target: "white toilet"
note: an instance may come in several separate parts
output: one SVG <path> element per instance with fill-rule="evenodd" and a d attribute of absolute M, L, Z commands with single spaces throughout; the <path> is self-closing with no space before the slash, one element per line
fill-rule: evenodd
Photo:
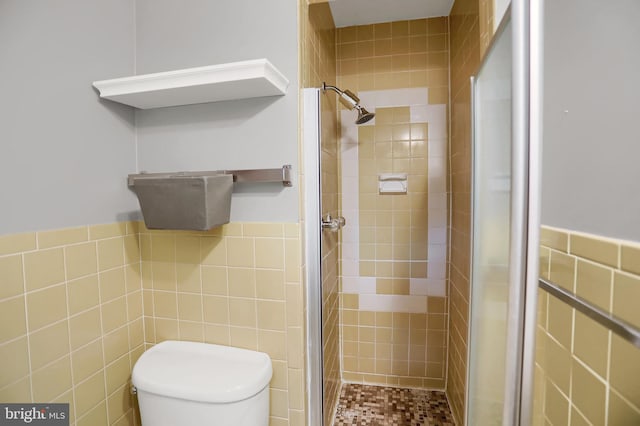
<path fill-rule="evenodd" d="M 132 374 L 132 382 L 136 389 L 143 426 L 202 426 L 206 425 L 227 426 L 269 426 L 269 383 L 273 374 L 270 357 L 264 353 L 224 346 L 192 342 L 174 341 L 165 341 L 144 352 L 134 366 Z"/>

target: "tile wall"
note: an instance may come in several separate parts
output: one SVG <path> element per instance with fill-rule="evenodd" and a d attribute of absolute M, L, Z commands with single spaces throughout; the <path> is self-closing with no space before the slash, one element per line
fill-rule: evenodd
<path fill-rule="evenodd" d="M 446 232 L 447 220 L 446 197 L 446 105 L 413 105 L 409 107 L 381 107 L 379 102 L 425 101 L 428 89 L 410 89 L 406 91 L 382 91 L 360 92 L 367 105 L 374 106 L 377 114 L 375 124 L 358 126 L 355 144 L 346 144 L 342 149 L 343 211 L 350 220 L 351 227 L 342 231 L 343 350 L 343 377 L 351 381 L 434 388 L 443 388 L 446 369 Z M 407 194 L 379 194 L 378 174 L 393 172 L 407 173 Z M 351 112 L 343 111 L 343 124 Z M 347 140 L 352 140 L 351 132 L 347 131 Z"/>
<path fill-rule="evenodd" d="M 301 45 L 302 52 L 301 59 L 301 68 L 303 87 L 321 87 L 322 82 L 325 81 L 330 84 L 335 84 L 336 78 L 336 29 L 327 0 L 313 2 L 305 0 L 301 0 L 300 4 L 301 12 L 301 33 L 303 37 Z"/>
<path fill-rule="evenodd" d="M 481 48 L 480 56 L 483 57 L 493 37 L 495 20 L 494 13 L 494 0 L 479 0 L 479 10 L 478 14 L 479 18 L 480 42 L 480 50 Z"/>
<path fill-rule="evenodd" d="M 70 402 L 71 424 L 92 426 L 103 425 L 132 425 L 137 420 L 133 410 L 134 400 L 130 393 L 129 377 L 133 365 L 144 350 L 142 298 L 138 241 L 138 224 L 129 222 L 5 236 L 0 236 L 0 367 L 0 402 Z"/>
<path fill-rule="evenodd" d="M 447 225 L 446 192 L 446 157 L 448 82 L 448 18 L 435 18 L 342 28 L 338 30 L 338 79 L 340 88 L 357 92 L 362 104 L 377 115 L 375 120 L 357 127 L 353 124 L 354 112 L 341 111 L 341 168 L 342 212 L 348 221 L 342 232 L 342 334 L 343 378 L 347 381 L 444 389 L 446 369 L 446 229 Z M 408 190 L 406 194 L 378 195 L 378 174 L 407 173 Z"/>
<path fill-rule="evenodd" d="M 640 424 L 640 350 L 581 313 L 541 289 L 539 295 L 535 380 L 534 425 L 601 425 L 616 426 Z M 637 304 L 640 299 L 640 244 L 543 226 L 541 238 L 540 275 L 609 313 L 635 326 L 640 328 L 640 311 Z"/>
<path fill-rule="evenodd" d="M 333 418 L 332 413 L 339 395 L 341 380 L 339 319 L 339 234 L 331 232 L 323 232 L 321 236 L 322 240 L 321 264 L 322 276 L 322 317 L 323 357 L 324 401 L 325 424 L 329 425 Z M 321 152 L 322 160 L 322 215 L 330 214 L 333 218 L 339 216 L 338 205 L 338 162 L 336 142 L 336 104 L 332 99 L 322 103 L 322 148 Z"/>
<path fill-rule="evenodd" d="M 470 272 L 471 176 L 471 136 L 470 91 L 469 78 L 476 73 L 480 62 L 481 54 L 479 6 L 485 0 L 456 0 L 450 15 L 451 110 L 451 130 L 449 150 L 449 186 L 451 193 L 450 252 L 449 286 L 450 290 L 447 392 L 453 415 L 459 424 L 463 424 L 465 405 L 467 359 L 468 348 L 467 341 L 469 322 Z"/>
<path fill-rule="evenodd" d="M 303 425 L 305 421 L 303 298 L 301 278 L 299 225 L 279 223 L 232 223 L 208 232 L 150 231 L 139 223 L 120 223 L 0 237 L 0 355 L 4 361 L 0 366 L 0 400 L 8 402 L 38 401 L 71 402 L 72 425 L 130 425 L 138 423 L 129 389 L 132 366 L 146 347 L 168 339 L 187 340 L 228 345 L 266 352 L 271 356 L 274 374 L 270 385 L 271 407 L 270 425 Z"/>
<path fill-rule="evenodd" d="M 141 271 L 143 294 L 145 342 L 150 345 L 169 339 L 196 341 L 233 346 L 268 353 L 272 359 L 273 377 L 270 383 L 270 425 L 304 425 L 304 368 L 303 295 L 301 279 L 299 225 L 275 223 L 231 223 L 206 232 L 162 231 L 140 230 Z"/>
<path fill-rule="evenodd" d="M 356 94 L 361 91 L 393 89 L 415 87 L 429 87 L 429 104 L 447 104 L 449 99 L 449 48 L 448 17 L 443 17 L 348 27 L 338 29 L 337 36 L 338 79 L 341 89 L 347 88 Z"/>

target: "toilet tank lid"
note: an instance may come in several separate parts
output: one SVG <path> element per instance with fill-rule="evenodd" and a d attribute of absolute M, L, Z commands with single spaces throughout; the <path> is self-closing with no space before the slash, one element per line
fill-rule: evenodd
<path fill-rule="evenodd" d="M 142 354 L 134 366 L 132 374 L 132 383 L 137 389 L 160 395 L 201 402 L 224 403 L 239 401 L 252 397 L 267 386 L 272 376 L 271 360 L 267 354 L 238 348 L 194 342 L 174 341 L 165 341 L 154 346 Z"/>

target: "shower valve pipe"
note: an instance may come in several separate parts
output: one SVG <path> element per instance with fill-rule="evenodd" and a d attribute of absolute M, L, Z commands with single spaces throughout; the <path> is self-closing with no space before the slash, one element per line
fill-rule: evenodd
<path fill-rule="evenodd" d="M 344 226 L 345 226 L 346 222 L 345 218 L 341 216 L 333 217 L 329 213 L 321 220 L 321 226 L 324 231 L 326 229 L 336 233 L 339 230 Z"/>

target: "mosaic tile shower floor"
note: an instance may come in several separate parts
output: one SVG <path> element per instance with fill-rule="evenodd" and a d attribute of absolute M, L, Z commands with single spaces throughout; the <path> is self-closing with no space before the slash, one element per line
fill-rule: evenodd
<path fill-rule="evenodd" d="M 419 425 L 448 426 L 455 426 L 451 412 L 447 401 L 444 392 L 355 384 L 343 384 L 340 393 L 334 426 L 356 425 L 361 426 L 415 426 Z"/>

